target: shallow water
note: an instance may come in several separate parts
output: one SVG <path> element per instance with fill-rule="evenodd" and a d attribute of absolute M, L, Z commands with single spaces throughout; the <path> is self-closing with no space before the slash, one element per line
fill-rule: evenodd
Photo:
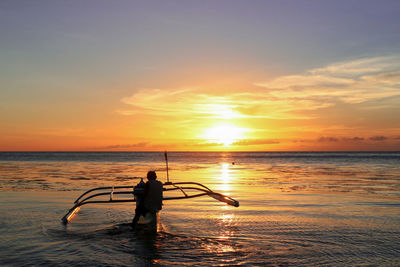
<path fill-rule="evenodd" d="M 59 221 L 82 192 L 93 187 L 108 185 L 133 185 L 151 169 L 156 169 L 160 180 L 165 181 L 166 173 L 163 153 L 0 153 L 0 210 L 2 215 L 0 219 L 0 265 L 5 266 L 40 265 L 81 266 L 114 265 L 118 266 L 179 265 L 218 265 L 222 266 L 241 265 L 253 266 L 308 265 L 371 265 L 400 266 L 400 153 L 323 153 L 311 152 L 259 153 L 169 153 L 169 174 L 172 181 L 194 181 L 203 183 L 218 192 L 227 194 L 240 201 L 240 207 L 235 208 L 206 197 L 191 199 L 165 201 L 160 217 L 160 230 L 155 234 L 143 229 L 133 232 L 128 224 L 133 216 L 134 204 L 100 204 L 84 206 L 68 226 L 64 227 Z"/>

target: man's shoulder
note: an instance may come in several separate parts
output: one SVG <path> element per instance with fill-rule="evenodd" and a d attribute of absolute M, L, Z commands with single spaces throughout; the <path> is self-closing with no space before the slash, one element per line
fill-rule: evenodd
<path fill-rule="evenodd" d="M 149 183 L 150 185 L 150 183 L 154 184 L 163 185 L 163 183 L 161 181 L 157 180 L 150 180 L 145 183 Z"/>

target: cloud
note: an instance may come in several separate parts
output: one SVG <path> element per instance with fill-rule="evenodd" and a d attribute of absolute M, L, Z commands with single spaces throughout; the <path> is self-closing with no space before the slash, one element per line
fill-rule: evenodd
<path fill-rule="evenodd" d="M 122 149 L 139 148 L 144 148 L 148 146 L 150 144 L 147 142 L 138 142 L 140 143 L 130 144 L 118 144 L 105 146 L 90 148 L 91 149 L 101 149 L 108 150 L 115 149 L 117 150 Z"/>
<path fill-rule="evenodd" d="M 338 143 L 342 142 L 353 143 L 357 143 L 371 141 L 380 141 L 393 140 L 400 139 L 400 137 L 393 137 L 381 136 L 377 135 L 379 136 L 373 136 L 368 138 L 364 137 L 354 136 L 356 137 L 346 137 L 324 136 L 314 139 L 295 139 L 289 140 L 294 143 L 300 142 L 301 143 L 305 143 L 310 142 L 308 143 L 322 142 L 329 143 L 327 142 Z M 285 140 L 278 140 L 276 141 L 282 142 Z"/>
<path fill-rule="evenodd" d="M 388 137 L 384 136 L 372 136 L 374 137 L 370 137 L 369 140 L 376 141 L 384 141 L 388 139 Z"/>
<path fill-rule="evenodd" d="M 355 136 L 357 137 L 321 137 L 317 139 L 316 140 L 316 141 L 321 142 L 337 142 L 341 141 L 350 142 L 358 142 L 370 140 L 371 141 L 378 141 L 395 140 L 399 138 L 400 137 L 390 137 L 379 135 L 375 136 L 374 136 L 367 138 L 361 137 Z"/>
<path fill-rule="evenodd" d="M 233 91 L 229 93 L 220 93 L 218 89 L 212 90 L 189 88 L 171 90 L 155 89 L 142 89 L 130 96 L 124 98 L 120 101 L 132 107 L 116 111 L 123 115 L 145 114 L 166 117 L 175 116 L 179 114 L 181 118 L 192 121 L 198 119 L 231 119 L 250 118 L 289 119 L 313 119 L 317 115 L 311 115 L 308 111 L 314 111 L 334 106 L 338 103 L 357 104 L 370 101 L 400 96 L 400 56 L 396 56 L 367 58 L 331 64 L 321 68 L 312 69 L 302 74 L 282 76 L 265 82 L 257 83 L 258 89 L 250 89 L 243 91 Z M 381 102 L 370 107 L 374 109 L 395 107 L 397 101 Z"/>
<path fill-rule="evenodd" d="M 362 137 L 343 137 L 342 140 L 345 141 L 350 141 L 348 142 L 357 141 L 355 142 L 363 141 L 366 139 Z"/>
<path fill-rule="evenodd" d="M 363 75 L 367 73 L 374 73 L 379 72 L 383 69 L 390 68 L 396 60 L 392 57 L 375 57 L 373 58 L 366 58 L 350 61 L 334 63 L 322 68 L 319 68 L 311 70 L 310 73 L 314 74 L 345 75 L 352 75 L 350 76 L 359 75 Z"/>
<path fill-rule="evenodd" d="M 277 144 L 282 143 L 278 140 L 272 139 L 256 139 L 254 140 L 240 140 L 233 143 L 233 145 L 245 146 L 254 145 L 264 145 Z"/>
<path fill-rule="evenodd" d="M 400 96 L 400 56 L 396 55 L 391 57 L 383 57 L 367 58 L 350 61 L 331 64 L 322 68 L 311 69 L 304 74 L 298 75 L 281 76 L 266 82 L 256 83 L 257 86 L 267 88 L 269 93 L 279 99 L 295 99 L 299 101 L 304 99 L 322 103 L 329 103 L 333 104 L 339 102 L 354 104 L 396 96 Z"/>
<path fill-rule="evenodd" d="M 125 97 L 120 101 L 129 105 L 133 108 L 116 110 L 123 115 L 128 115 L 143 114 L 166 117 L 173 116 L 178 116 L 186 118 L 187 120 L 206 119 L 243 119 L 241 118 L 254 119 L 264 118 L 273 119 L 308 119 L 313 118 L 309 115 L 295 114 L 294 112 L 301 110 L 313 110 L 331 106 L 331 103 L 324 103 L 310 99 L 287 99 L 275 97 L 264 91 L 233 92 L 228 95 L 215 92 L 204 92 L 198 89 L 171 90 L 149 89 L 143 89 L 129 97 Z"/>
<path fill-rule="evenodd" d="M 339 140 L 338 138 L 334 137 L 320 137 L 318 140 L 318 142 L 338 142 Z"/>

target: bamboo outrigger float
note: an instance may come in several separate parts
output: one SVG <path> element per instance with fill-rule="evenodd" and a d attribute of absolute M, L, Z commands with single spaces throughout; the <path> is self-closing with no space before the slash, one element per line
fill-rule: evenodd
<path fill-rule="evenodd" d="M 109 203 L 113 203 L 136 202 L 135 191 L 136 186 L 114 186 L 112 187 L 101 187 L 90 189 L 77 198 L 74 202 L 74 206 L 63 216 L 62 221 L 65 224 L 71 221 L 75 214 L 79 211 L 81 206 L 88 204 Z M 238 208 L 240 202 L 230 197 L 213 191 L 204 185 L 194 182 L 179 182 L 175 183 L 167 182 L 163 184 L 164 188 L 163 191 L 170 191 L 179 190 L 184 196 L 163 197 L 163 201 L 193 198 L 207 195 L 217 200 Z M 199 191 L 199 193 L 191 194 L 184 190 Z M 99 198 L 108 196 L 109 200 L 99 200 Z M 125 198 L 115 198 L 114 195 L 121 195 Z M 94 191 L 107 191 L 98 193 Z"/>

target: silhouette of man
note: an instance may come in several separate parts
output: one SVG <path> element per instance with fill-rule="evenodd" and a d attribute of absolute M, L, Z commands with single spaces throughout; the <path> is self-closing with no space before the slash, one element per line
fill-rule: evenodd
<path fill-rule="evenodd" d="M 160 181 L 156 180 L 157 176 L 155 171 L 149 171 L 147 174 L 148 181 L 146 182 L 144 192 L 142 197 L 139 197 L 135 211 L 135 215 L 132 221 L 132 227 L 134 230 L 140 217 L 140 216 L 144 216 L 149 212 L 155 215 L 158 211 L 162 209 L 163 189 L 163 185 Z"/>

